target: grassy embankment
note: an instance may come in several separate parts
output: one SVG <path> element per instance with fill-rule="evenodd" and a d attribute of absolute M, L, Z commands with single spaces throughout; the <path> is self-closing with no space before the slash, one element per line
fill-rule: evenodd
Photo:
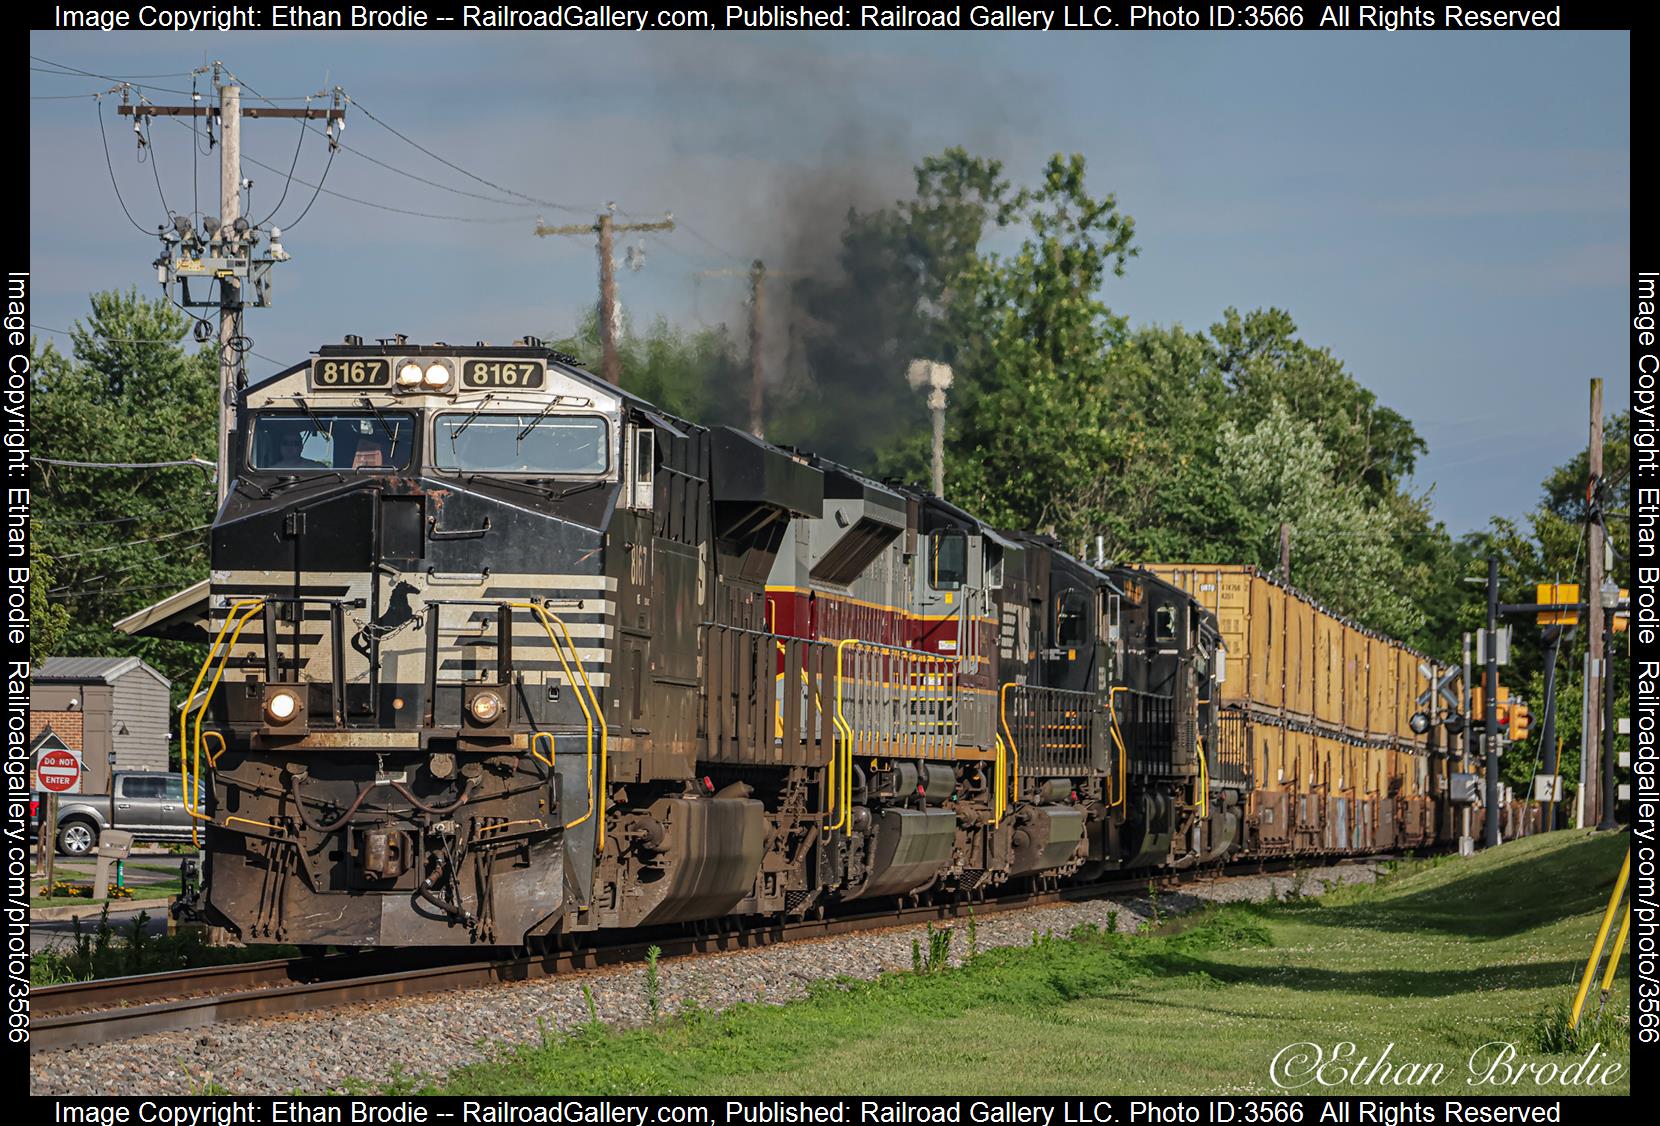
<path fill-rule="evenodd" d="M 619 1032 L 599 1024 L 459 1070 L 431 1090 L 449 1093 L 936 1093 L 1274 1093 L 1269 1062 L 1291 1043 L 1355 1044 L 1357 1054 L 1375 1061 L 1389 1044 L 1385 1078 L 1296 1088 L 1305 1092 L 1504 1094 L 1468 1083 L 1470 1054 L 1491 1041 L 1514 1043 L 1517 1063 L 1570 1063 L 1598 1043 L 1599 1059 L 1622 1065 L 1610 1086 L 1525 1081 L 1507 1090 L 1530 1094 L 1564 1091 L 1629 1092 L 1628 990 L 1622 970 L 1605 1021 L 1564 1043 L 1562 1009 L 1570 1001 L 1628 838 L 1572 832 L 1508 844 L 1491 854 L 1408 863 L 1378 884 L 1347 887 L 1316 899 L 1219 908 L 1175 934 L 1128 936 L 1088 932 L 1039 940 L 1033 947 L 982 951 L 961 968 L 823 985 L 807 1000 L 784 1006 L 745 1004 L 720 1015 L 678 1012 L 647 1028 Z M 1411 1064 L 1443 1066 L 1440 1083 L 1397 1070 Z"/>

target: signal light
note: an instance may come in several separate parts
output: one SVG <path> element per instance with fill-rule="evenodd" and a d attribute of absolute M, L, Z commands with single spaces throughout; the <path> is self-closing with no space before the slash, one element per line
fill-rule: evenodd
<path fill-rule="evenodd" d="M 1516 742 L 1525 740 L 1529 731 L 1531 718 L 1528 705 L 1519 701 L 1511 706 L 1508 721 L 1508 734 L 1511 741 Z"/>
<path fill-rule="evenodd" d="M 1485 699 L 1484 689 L 1478 685 L 1473 691 L 1471 721 L 1483 724 L 1486 716 L 1484 699 Z M 1510 690 L 1501 684 L 1498 688 L 1497 722 L 1502 727 L 1508 722 L 1508 712 L 1510 705 Z"/>

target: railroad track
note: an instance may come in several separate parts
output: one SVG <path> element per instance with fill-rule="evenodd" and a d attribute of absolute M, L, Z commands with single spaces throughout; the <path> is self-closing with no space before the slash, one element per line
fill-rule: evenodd
<path fill-rule="evenodd" d="M 510 951 L 467 962 L 441 961 L 429 951 L 263 961 L 41 987 L 31 992 L 31 1048 L 53 1050 L 260 1017 L 330 1008 L 348 1004 L 547 977 L 643 960 L 652 945 L 669 957 L 731 951 L 963 917 L 969 908 L 982 916 L 1130 891 L 1145 891 L 1150 880 L 1171 888 L 1201 877 L 1254 875 L 1291 866 L 1252 861 L 1220 871 L 1170 873 L 962 901 L 827 916 L 821 919 L 736 925 L 727 920 L 711 920 L 700 933 L 677 933 L 529 955 Z"/>

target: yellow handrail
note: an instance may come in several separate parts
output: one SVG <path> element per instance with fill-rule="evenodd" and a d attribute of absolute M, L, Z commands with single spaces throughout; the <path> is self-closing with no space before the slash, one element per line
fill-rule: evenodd
<path fill-rule="evenodd" d="M 529 749 L 533 758 L 549 767 L 550 771 L 556 771 L 556 739 L 554 733 L 538 731 L 532 734 Z M 592 742 L 590 731 L 586 769 L 586 775 L 588 799 L 587 809 L 581 818 L 561 825 L 561 829 L 569 829 L 584 822 L 592 813 L 594 806 L 594 796 Z M 544 758 L 536 752 L 537 741 L 541 739 L 547 739 L 549 747 L 549 756 Z"/>
<path fill-rule="evenodd" d="M 1119 692 L 1129 692 L 1128 686 L 1114 686 L 1109 692 L 1109 718 L 1110 728 L 1118 753 L 1118 768 L 1114 792 L 1114 800 L 1110 808 L 1117 808 L 1126 804 L 1127 797 L 1126 792 L 1127 750 L 1123 742 L 1116 712 L 1116 697 Z"/>
<path fill-rule="evenodd" d="M 608 732 L 600 704 L 580 660 L 575 660 L 575 676 L 552 627 L 556 623 L 572 656 L 576 656 L 576 647 L 567 626 L 559 616 L 551 613 L 541 606 L 528 602 L 512 602 L 508 606 L 530 611 L 538 617 L 574 690 L 579 680 L 583 689 L 575 694 L 588 722 L 588 779 L 593 788 L 592 751 L 593 731 L 596 724 L 599 730 L 600 753 L 599 760 L 598 801 L 603 802 L 606 790 L 608 757 Z M 598 818 L 596 852 L 603 852 L 605 841 L 605 817 L 602 809 Z M 565 827 L 569 828 L 582 823 L 596 812 L 595 792 L 591 787 L 589 808 L 583 817 Z"/>
<path fill-rule="evenodd" d="M 996 776 L 993 798 L 994 804 L 992 822 L 994 826 L 999 824 L 1006 809 L 1008 785 L 1007 772 L 1007 750 L 1002 734 L 994 732 L 994 768 Z"/>
<path fill-rule="evenodd" d="M 1007 712 L 1007 702 L 1009 690 L 1020 686 L 1013 682 L 1008 682 L 1001 686 L 999 694 L 999 720 L 1003 728 L 1004 737 L 1007 741 L 1009 752 L 1013 758 L 1014 799 L 1017 803 L 1020 799 L 1020 772 L 1018 747 L 1008 723 Z"/>
<path fill-rule="evenodd" d="M 1196 740 L 1199 760 L 1199 785 L 1200 795 L 1199 808 L 1201 818 L 1208 818 L 1208 798 L 1209 788 L 1207 756 L 1203 738 L 1201 738 Z"/>
<path fill-rule="evenodd" d="M 263 599 L 238 600 L 229 608 L 224 623 L 214 639 L 181 709 L 180 734 L 181 738 L 180 763 L 182 798 L 188 816 L 192 817 L 191 830 L 192 843 L 201 848 L 195 820 L 211 821 L 211 817 L 200 811 L 202 738 L 201 719 L 221 678 L 230 653 L 248 620 L 266 604 Z M 209 667 L 220 653 L 223 642 L 223 653 L 212 681 L 194 717 L 193 731 L 189 711 Z M 220 755 L 224 753 L 225 743 L 223 735 L 217 732 L 208 732 L 220 740 Z M 229 640 L 225 641 L 225 634 L 231 630 L 234 618 L 236 627 Z M 218 756 L 209 755 L 209 767 L 216 764 Z"/>
<path fill-rule="evenodd" d="M 1585 1001 L 1600 957 L 1619 904 L 1625 891 L 1630 871 L 1631 854 L 1629 846 L 1603 917 L 1592 951 L 1585 968 L 1572 1007 L 1570 1027 L 1577 1029 Z M 1608 981 L 1611 985 L 1614 969 L 1614 959 L 1610 960 Z M 1622 939 L 1626 931 L 1622 928 Z"/>

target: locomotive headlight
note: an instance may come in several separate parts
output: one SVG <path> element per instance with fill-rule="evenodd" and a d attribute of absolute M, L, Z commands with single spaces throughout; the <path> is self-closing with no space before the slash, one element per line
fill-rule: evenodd
<path fill-rule="evenodd" d="M 442 363 L 434 363 L 426 367 L 423 376 L 423 382 L 428 388 L 440 389 L 448 385 L 452 377 L 450 369 Z"/>
<path fill-rule="evenodd" d="M 265 703 L 265 711 L 270 722 L 274 724 L 284 724 L 296 717 L 300 706 L 298 697 L 295 693 L 285 690 L 279 690 L 270 694 Z"/>
<path fill-rule="evenodd" d="M 416 362 L 407 362 L 399 368 L 397 381 L 400 386 L 409 387 L 418 385 L 422 382 L 424 373 L 422 367 Z"/>
<path fill-rule="evenodd" d="M 488 725 L 495 722 L 502 712 L 503 704 L 501 696 L 494 692 L 486 691 L 474 695 L 468 705 L 468 709 L 474 720 L 482 725 Z"/>

